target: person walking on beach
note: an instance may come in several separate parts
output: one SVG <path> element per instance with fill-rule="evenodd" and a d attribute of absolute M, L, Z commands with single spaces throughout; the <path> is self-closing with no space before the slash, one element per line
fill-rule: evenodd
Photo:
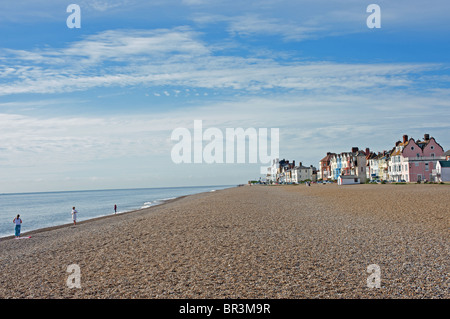
<path fill-rule="evenodd" d="M 15 237 L 16 239 L 20 237 L 20 235 L 22 220 L 20 219 L 20 215 L 19 214 L 15 217 L 17 218 L 14 218 L 13 222 L 15 225 Z"/>
<path fill-rule="evenodd" d="M 74 225 L 76 225 L 76 221 L 77 215 L 78 212 L 76 210 L 74 206 L 72 209 L 72 217 Z"/>
<path fill-rule="evenodd" d="M 117 212 L 117 206 L 115 203 L 114 207 L 115 215 Z"/>

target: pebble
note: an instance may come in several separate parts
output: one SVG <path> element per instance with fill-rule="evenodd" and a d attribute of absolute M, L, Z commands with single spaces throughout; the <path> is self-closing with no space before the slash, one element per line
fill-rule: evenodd
<path fill-rule="evenodd" d="M 443 185 L 359 185 L 343 186 L 314 184 L 310 187 L 294 186 L 245 186 L 189 196 L 144 210 L 78 224 L 76 228 L 64 227 L 35 233 L 29 241 L 0 240 L 0 298 L 275 298 L 449 298 L 449 224 L 450 188 Z M 69 275 L 66 270 L 70 264 L 79 264 L 81 274 L 81 288 L 68 288 L 66 282 Z M 367 267 L 373 264 L 380 266 L 381 288 L 369 288 Z"/>

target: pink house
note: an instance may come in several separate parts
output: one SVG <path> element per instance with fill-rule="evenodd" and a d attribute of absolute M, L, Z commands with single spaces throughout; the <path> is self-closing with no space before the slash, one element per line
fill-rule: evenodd
<path fill-rule="evenodd" d="M 397 142 L 396 146 L 391 154 L 390 173 L 391 180 L 398 181 L 414 182 L 427 180 L 428 181 L 432 181 L 434 177 L 432 173 L 436 166 L 437 160 L 445 160 L 444 151 L 441 145 L 438 144 L 434 138 L 429 136 L 429 134 L 425 134 L 423 141 L 417 140 L 416 141 L 412 138 L 408 139 L 407 135 L 403 135 L 403 142 Z"/>

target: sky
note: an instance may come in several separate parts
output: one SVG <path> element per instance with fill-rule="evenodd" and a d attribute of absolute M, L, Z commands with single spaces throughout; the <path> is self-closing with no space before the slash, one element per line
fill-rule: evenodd
<path fill-rule="evenodd" d="M 347 0 L 290 1 L 154 0 L 41 0 L 5 1 L 0 6 L 0 193 L 240 184 L 260 177 L 260 168 L 268 163 L 236 163 L 174 163 L 171 153 L 178 140 L 172 139 L 172 133 L 179 127 L 191 132 L 194 144 L 194 120 L 202 120 L 203 131 L 211 128 L 225 133 L 227 128 L 279 129 L 279 157 L 314 166 L 329 152 L 347 152 L 353 147 L 375 151 L 390 150 L 404 134 L 419 140 L 429 133 L 447 151 L 450 147 L 450 24 L 448 17 L 450 2 L 445 0 L 373 1 Z M 380 28 L 368 28 L 369 4 L 377 4 L 380 9 Z M 79 5 L 80 28 L 68 28 L 69 4 Z M 210 141 L 200 139 L 201 147 L 205 147 Z M 215 142 L 227 142 L 216 137 Z"/>

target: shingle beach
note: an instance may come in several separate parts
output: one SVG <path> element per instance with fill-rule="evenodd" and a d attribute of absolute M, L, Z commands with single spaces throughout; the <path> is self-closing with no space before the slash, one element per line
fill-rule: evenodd
<path fill-rule="evenodd" d="M 32 233 L 30 239 L 0 239 L 0 298 L 296 298 L 449 298 L 450 216 L 450 187 L 446 185 L 354 185 L 344 186 L 315 184 L 309 187 L 304 185 L 270 186 L 244 186 L 179 198 L 162 205 L 130 213 L 112 216 Z M 68 277 L 67 266 L 77 263 L 81 273 L 81 288 L 69 288 L 66 283 Z M 381 288 L 369 288 L 367 267 L 374 264 L 380 267 Z"/>

